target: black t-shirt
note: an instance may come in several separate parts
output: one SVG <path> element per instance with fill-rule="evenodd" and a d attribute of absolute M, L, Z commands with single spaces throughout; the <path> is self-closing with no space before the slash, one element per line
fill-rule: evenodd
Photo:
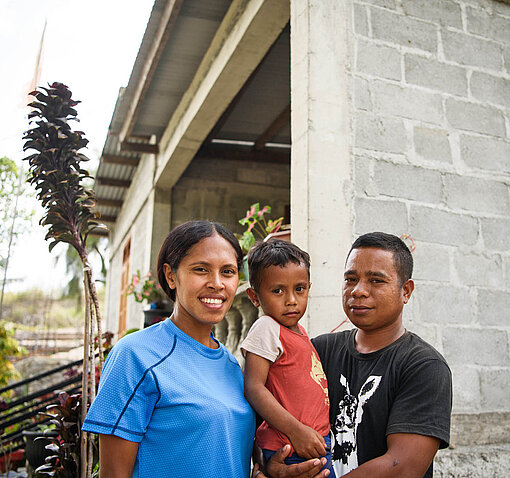
<path fill-rule="evenodd" d="M 355 347 L 356 328 L 348 331 L 327 334 L 311 339 L 320 357 L 328 382 L 330 402 L 330 421 L 335 440 L 332 458 L 337 477 L 372 459 L 385 454 L 387 450 L 386 436 L 395 433 L 411 433 L 435 437 L 441 440 L 440 448 L 448 447 L 452 398 L 452 383 L 450 369 L 441 354 L 415 334 L 407 332 L 393 343 L 378 351 L 366 354 L 359 353 Z M 424 476 L 432 478 L 432 465 Z"/>

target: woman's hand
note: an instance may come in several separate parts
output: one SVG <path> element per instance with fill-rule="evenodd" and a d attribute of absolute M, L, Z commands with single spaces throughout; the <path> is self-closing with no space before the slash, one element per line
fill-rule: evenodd
<path fill-rule="evenodd" d="M 325 466 L 327 462 L 325 458 L 317 459 L 312 459 L 301 463 L 290 465 L 286 465 L 284 462 L 285 458 L 290 454 L 291 448 L 288 444 L 275 453 L 267 463 L 267 475 L 263 473 L 259 470 L 258 465 L 255 465 L 252 474 L 252 478 L 266 478 L 270 477 L 277 478 L 326 478 L 330 474 L 329 470 L 319 471 Z"/>
<path fill-rule="evenodd" d="M 302 458 L 309 459 L 322 457 L 326 455 L 326 444 L 323 437 L 314 429 L 308 426 L 302 424 L 297 428 L 295 428 L 289 438 L 296 453 Z"/>

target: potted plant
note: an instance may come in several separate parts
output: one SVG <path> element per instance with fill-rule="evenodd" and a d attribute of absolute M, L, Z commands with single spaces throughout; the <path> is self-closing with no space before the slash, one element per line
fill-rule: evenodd
<path fill-rule="evenodd" d="M 132 295 L 135 301 L 139 303 L 147 303 L 150 307 L 144 310 L 144 327 L 147 327 L 165 319 L 172 313 L 173 307 L 167 300 L 161 287 L 154 278 L 150 271 L 145 276 L 141 276 L 140 270 L 133 275 L 127 290 L 126 295 L 128 296 Z"/>
<path fill-rule="evenodd" d="M 247 212 L 245 217 L 239 220 L 239 224 L 247 226 L 246 231 L 242 234 L 236 234 L 244 254 L 243 266 L 240 275 L 241 280 L 248 280 L 248 269 L 246 259 L 246 255 L 257 240 L 268 240 L 273 237 L 277 237 L 284 240 L 290 240 L 290 229 L 282 226 L 283 220 L 283 216 L 275 220 L 270 219 L 266 219 L 265 215 L 271 212 L 271 207 L 267 205 L 260 209 L 260 203 L 254 203 Z"/>

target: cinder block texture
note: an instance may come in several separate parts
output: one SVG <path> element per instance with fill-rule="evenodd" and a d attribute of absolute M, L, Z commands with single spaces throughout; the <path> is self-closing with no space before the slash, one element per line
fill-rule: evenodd
<path fill-rule="evenodd" d="M 446 60 L 454 62 L 463 65 L 487 68 L 493 70 L 499 70 L 501 67 L 501 56 L 502 50 L 500 45 L 494 42 L 461 33 L 445 30 L 441 30 L 443 49 Z"/>
<path fill-rule="evenodd" d="M 442 195 L 442 189 L 441 174 L 437 171 L 417 167 L 391 163 L 383 161 L 376 161 L 374 169 L 374 183 L 377 192 L 382 195 L 408 199 L 431 203 L 440 203 Z"/>
<path fill-rule="evenodd" d="M 508 186 L 502 182 L 486 180 L 481 178 L 460 176 L 461 175 L 446 174 L 444 177 L 446 204 L 450 207 L 457 210 L 461 210 L 484 213 L 507 215 L 510 206 L 508 190 Z"/>
<path fill-rule="evenodd" d="M 501 290 L 483 289 L 478 289 L 477 304 L 478 308 L 477 313 L 477 322 L 483 325 L 492 325 L 496 326 L 500 324 L 510 324 L 510 293 Z M 504 288 L 506 284 L 502 283 L 499 287 Z"/>
<path fill-rule="evenodd" d="M 400 80 L 402 75 L 401 60 L 401 53 L 395 48 L 389 47 L 360 39 L 358 43 L 356 69 L 360 72 L 384 78 L 396 80 Z"/>
<path fill-rule="evenodd" d="M 416 55 L 408 54 L 404 56 L 405 68 L 405 77 L 407 82 L 413 84 L 463 97 L 467 96 L 467 74 L 464 68 L 439 62 L 432 59 Z"/>
<path fill-rule="evenodd" d="M 358 114 L 355 119 L 354 134 L 355 147 L 390 153 L 403 153 L 407 151 L 407 146 L 406 141 L 407 133 L 402 120 L 396 118 Z"/>
<path fill-rule="evenodd" d="M 478 410 L 480 406 L 480 398 L 481 394 L 480 387 L 480 376 L 479 368 L 474 366 L 466 367 L 465 364 L 454 365 L 450 364 L 452 371 L 452 375 L 454 383 L 453 403 L 456 411 Z"/>
<path fill-rule="evenodd" d="M 509 398 L 508 394 L 508 390 L 510 390 L 510 370 L 507 368 L 497 370 L 488 370 L 481 374 L 481 386 L 482 408 L 490 410 L 496 410 L 501 409 L 501 404 L 506 402 L 507 404 Z"/>
<path fill-rule="evenodd" d="M 481 220 L 482 228 L 482 235 L 484 243 L 487 249 L 493 250 L 501 252 L 506 252 L 510 251 L 510 219 L 507 217 L 503 218 L 485 218 Z"/>
<path fill-rule="evenodd" d="M 473 97 L 482 102 L 490 103 L 501 106 L 510 107 L 510 80 L 501 77 L 497 77 L 481 72 L 474 71 L 471 77 L 470 84 L 471 90 Z M 510 25 L 507 27 L 510 32 Z"/>
<path fill-rule="evenodd" d="M 414 279 L 421 280 L 447 283 L 451 280 L 450 269 L 450 255 L 447 247 L 423 243 L 418 243 L 413 255 L 414 261 L 414 268 L 413 275 Z M 418 286 L 417 298 L 425 297 L 421 291 L 423 287 L 429 287 L 422 284 Z"/>
<path fill-rule="evenodd" d="M 412 205 L 410 209 L 410 233 L 415 239 L 430 242 L 447 245 L 473 245 L 477 242 L 478 236 L 478 221 L 474 218 L 468 215 L 458 214 L 429 207 L 425 207 Z"/>
<path fill-rule="evenodd" d="M 356 216 L 355 223 L 355 233 L 360 234 L 375 231 L 381 231 L 395 234 L 399 236 L 408 230 L 407 219 L 407 213 L 405 204 L 394 201 L 385 201 L 366 199 L 357 199 L 355 203 L 355 212 Z"/>
<path fill-rule="evenodd" d="M 371 14 L 372 28 L 373 36 L 378 39 L 397 44 L 410 48 L 414 48 L 426 51 L 433 52 L 437 52 L 437 27 L 430 23 L 381 9 L 371 8 Z"/>
<path fill-rule="evenodd" d="M 503 113 L 499 110 L 493 107 L 463 101 L 459 101 L 452 99 L 446 99 L 446 117 L 449 123 L 453 128 L 502 137 L 505 137 L 505 121 Z"/>
<path fill-rule="evenodd" d="M 414 128 L 414 143 L 416 154 L 422 158 L 428 160 L 448 163 L 452 163 L 451 149 L 449 139 L 449 134 L 444 130 L 419 126 Z"/>
<path fill-rule="evenodd" d="M 503 283 L 503 273 L 501 259 L 499 256 L 489 256 L 478 254 L 464 254 L 459 251 L 456 255 L 454 262 L 460 283 L 467 286 L 492 287 L 500 289 Z"/>
<path fill-rule="evenodd" d="M 507 333 L 501 330 L 487 329 L 472 329 L 461 327 L 446 327 L 443 331 L 443 336 L 444 354 L 447 361 L 453 365 L 507 366 L 510 364 Z"/>
<path fill-rule="evenodd" d="M 510 172 L 510 142 L 490 137 L 476 136 L 462 134 L 460 138 L 461 159 L 469 166 L 475 168 L 505 172 Z"/>
<path fill-rule="evenodd" d="M 402 0 L 402 6 L 406 14 L 446 26 L 450 26 L 460 29 L 462 28 L 462 24 L 461 9 L 459 5 L 449 0 Z"/>
<path fill-rule="evenodd" d="M 427 284 L 418 284 L 416 290 L 416 299 L 418 300 L 421 320 L 439 324 L 443 327 L 447 324 L 468 324 L 472 322 L 472 314 L 470 294 L 468 288 L 461 288 L 443 284 L 439 285 Z M 449 265 L 445 264 L 446 268 Z"/>
<path fill-rule="evenodd" d="M 468 7 L 466 9 L 467 31 L 476 35 L 502 42 L 510 43 L 510 29 L 508 26 L 508 18 L 503 17 L 495 14 L 491 14 L 485 10 Z M 497 2 L 491 2 L 493 3 L 497 5 Z"/>
<path fill-rule="evenodd" d="M 373 84 L 372 91 L 373 95 L 374 109 L 384 115 L 400 116 L 406 118 L 413 119 L 429 123 L 441 124 L 443 117 L 442 99 L 439 95 L 421 90 L 408 87 L 404 88 L 400 86 L 385 82 L 378 81 Z"/>

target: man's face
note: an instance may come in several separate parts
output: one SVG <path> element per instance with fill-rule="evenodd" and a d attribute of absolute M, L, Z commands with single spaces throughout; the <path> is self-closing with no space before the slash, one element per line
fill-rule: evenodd
<path fill-rule="evenodd" d="M 393 252 L 372 247 L 353 249 L 347 259 L 343 287 L 343 307 L 346 314 L 354 325 L 367 332 L 386 329 L 401 323 L 403 306 L 410 298 L 414 285 L 412 279 L 401 285 L 394 262 Z"/>

